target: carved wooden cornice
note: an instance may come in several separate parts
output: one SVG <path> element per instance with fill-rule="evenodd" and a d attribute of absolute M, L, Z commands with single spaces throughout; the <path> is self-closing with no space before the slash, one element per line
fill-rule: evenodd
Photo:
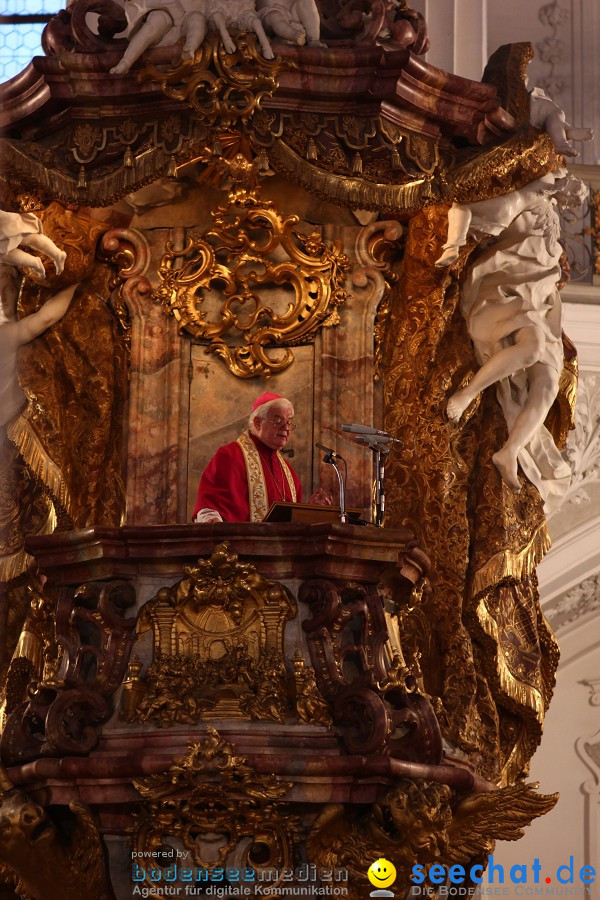
<path fill-rule="evenodd" d="M 49 22 L 43 41 L 47 56 L 35 58 L 25 71 L 0 88 L 0 162 L 5 172 L 31 190 L 44 191 L 63 202 L 107 206 L 159 177 L 176 175 L 178 168 L 201 157 L 233 130 L 267 153 L 273 168 L 309 191 L 343 205 L 408 215 L 429 203 L 457 199 L 466 181 L 469 194 L 506 190 L 508 181 L 536 177 L 531 164 L 547 168 L 550 154 L 539 134 L 522 123 L 522 76 L 532 48 L 524 44 L 496 59 L 486 82 L 481 83 L 443 72 L 409 50 L 378 43 L 373 35 L 363 44 L 348 47 L 349 42 L 330 38 L 328 48 L 276 46 L 277 58 L 271 63 L 262 58 L 254 35 L 238 33 L 236 54 L 227 55 L 216 35 L 210 34 L 194 60 L 173 66 L 176 46 L 151 49 L 129 74 L 118 76 L 108 72 L 122 55 L 123 41 L 112 36 L 119 31 L 121 10 L 112 0 L 79 0 Z M 91 33 L 84 22 L 88 11 L 101 13 L 101 35 Z M 509 112 L 500 105 L 504 95 Z"/>

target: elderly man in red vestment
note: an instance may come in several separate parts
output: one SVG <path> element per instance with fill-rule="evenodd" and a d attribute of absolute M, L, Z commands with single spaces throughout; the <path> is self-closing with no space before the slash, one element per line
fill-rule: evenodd
<path fill-rule="evenodd" d="M 272 504 L 278 501 L 298 502 L 302 501 L 302 489 L 297 474 L 285 460 L 280 452 L 288 441 L 293 427 L 294 410 L 290 401 L 278 394 L 267 392 L 258 397 L 253 405 L 248 428 L 237 440 L 219 448 L 208 464 L 201 478 L 193 520 L 198 523 L 208 523 L 224 521 L 245 522 L 258 522 L 263 520 Z M 331 499 L 322 496 L 319 489 L 310 498 L 309 502 L 331 504 Z"/>

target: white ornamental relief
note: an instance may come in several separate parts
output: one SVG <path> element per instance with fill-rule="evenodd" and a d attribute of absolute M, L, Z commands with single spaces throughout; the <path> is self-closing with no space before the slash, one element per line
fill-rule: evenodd
<path fill-rule="evenodd" d="M 595 575 L 586 579 L 559 599 L 553 602 L 550 606 L 544 607 L 544 614 L 555 631 L 565 627 L 583 616 L 600 609 L 600 575 Z"/>
<path fill-rule="evenodd" d="M 588 376 L 579 379 L 575 415 L 575 426 L 568 438 L 565 453 L 572 470 L 572 480 L 564 502 L 579 504 L 591 501 L 586 488 L 600 479 L 600 376 Z"/>
<path fill-rule="evenodd" d="M 600 679 L 583 679 L 580 683 L 588 688 L 590 692 L 590 695 L 588 699 L 589 704 L 594 707 L 600 706 Z"/>
<path fill-rule="evenodd" d="M 554 2 L 546 3 L 539 9 L 538 18 L 541 23 L 552 30 L 552 34 L 535 44 L 537 55 L 541 61 L 547 64 L 549 70 L 544 78 L 539 79 L 539 85 L 546 90 L 553 96 L 558 96 L 563 93 L 565 86 L 564 79 L 558 76 L 556 68 L 565 55 L 567 44 L 564 39 L 564 31 L 570 18 L 568 10 L 564 8 L 559 0 L 554 0 Z"/>

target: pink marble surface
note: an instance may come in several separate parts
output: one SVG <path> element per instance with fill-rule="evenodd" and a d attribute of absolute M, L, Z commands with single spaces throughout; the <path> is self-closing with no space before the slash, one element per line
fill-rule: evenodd
<path fill-rule="evenodd" d="M 383 566 L 396 564 L 398 553 L 414 537 L 408 529 L 380 529 L 338 524 L 315 525 L 220 523 L 212 525 L 126 526 L 120 528 L 92 528 L 32 538 L 27 541 L 27 551 L 37 559 L 41 571 L 55 584 L 74 585 L 103 578 L 124 577 L 163 581 L 170 584 L 182 577 L 183 566 L 195 562 L 200 556 L 209 557 L 218 543 L 229 541 L 242 560 L 252 562 L 264 576 L 276 580 L 310 577 L 329 577 L 368 583 L 377 583 Z"/>
<path fill-rule="evenodd" d="M 372 455 L 369 449 L 355 443 L 351 435 L 342 431 L 343 423 L 356 423 L 381 428 L 382 424 L 380 404 L 375 402 L 374 377 L 374 343 L 373 330 L 378 305 L 383 296 L 384 282 L 376 263 L 367 253 L 363 236 L 372 231 L 374 226 L 336 226 L 332 224 L 325 227 L 325 236 L 330 240 L 340 240 L 353 265 L 347 286 L 352 295 L 340 310 L 341 324 L 336 328 L 323 329 L 319 336 L 317 346 L 320 356 L 320 364 L 315 375 L 315 393 L 317 397 L 315 431 L 321 434 L 320 442 L 335 449 L 343 455 L 348 464 L 347 499 L 348 506 L 370 511 L 373 475 Z M 315 452 L 315 466 L 320 465 L 322 482 L 337 496 L 337 477 L 332 467 L 322 462 L 322 453 Z M 377 227 L 383 230 L 385 223 L 378 223 Z"/>
<path fill-rule="evenodd" d="M 403 776 L 454 784 L 459 791 L 484 790 L 492 787 L 476 776 L 467 765 L 445 759 L 441 765 L 429 765 L 394 759 L 387 755 L 348 755 L 341 752 L 334 732 L 318 727 L 222 720 L 216 723 L 220 735 L 229 742 L 254 770 L 262 774 L 273 774 L 293 784 L 285 801 L 309 803 L 350 802 L 374 802 L 379 788 L 391 779 Z M 33 792 L 44 787 L 50 796 L 49 803 L 65 803 L 75 795 L 84 802 L 103 807 L 114 805 L 129 807 L 139 801 L 139 795 L 131 783 L 132 779 L 164 772 L 172 763 L 186 755 L 190 745 L 206 733 L 206 727 L 201 725 L 192 730 L 186 727 L 156 731 L 105 734 L 97 750 L 88 756 L 40 760 L 7 770 L 15 786 L 26 786 Z M 204 771 L 210 771 L 212 765 L 208 760 Z"/>
<path fill-rule="evenodd" d="M 126 519 L 128 523 L 154 524 L 179 521 L 180 515 L 179 506 L 178 475 L 186 446 L 185 435 L 181 433 L 181 419 L 182 403 L 187 403 L 185 376 L 187 343 L 179 336 L 176 320 L 165 313 L 161 305 L 147 296 L 130 304 L 132 329 L 126 483 L 127 505 Z M 151 262 L 147 276 L 156 287 L 158 263 L 164 252 L 166 241 L 181 242 L 183 236 L 178 229 L 156 229 L 146 233 L 151 252 Z"/>

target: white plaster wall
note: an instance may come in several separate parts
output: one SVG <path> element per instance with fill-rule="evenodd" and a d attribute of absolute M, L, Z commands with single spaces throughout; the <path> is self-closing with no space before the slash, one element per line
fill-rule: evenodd
<path fill-rule="evenodd" d="M 509 0 L 488 5 L 488 49 L 490 53 L 502 43 L 527 40 L 535 45 L 536 58 L 529 67 L 531 83 L 540 83 L 565 110 L 573 124 L 593 127 L 597 138 L 589 144 L 581 145 L 581 163 L 597 164 L 600 157 L 600 4 L 595 0 Z"/>
<path fill-rule="evenodd" d="M 425 16 L 428 26 L 431 48 L 426 58 L 430 63 L 448 71 L 476 80 L 480 80 L 487 60 L 487 24 L 488 0 L 415 0 L 410 4 Z"/>
<path fill-rule="evenodd" d="M 577 874 L 584 864 L 593 866 L 600 879 L 600 847 L 598 841 L 600 786 L 598 782 L 600 767 L 595 771 L 583 762 L 579 750 L 587 738 L 592 743 L 600 744 L 600 706 L 591 706 L 591 688 L 582 682 L 598 679 L 600 675 L 600 625 L 597 618 L 589 618 L 564 635 L 559 635 L 562 657 L 558 675 L 556 692 L 546 719 L 542 744 L 532 761 L 531 780 L 539 781 L 543 793 L 561 792 L 558 804 L 550 814 L 534 821 L 521 840 L 515 843 L 499 843 L 493 860 L 504 865 L 507 874 L 513 864 L 527 864 L 529 885 L 533 880 L 530 865 L 536 857 L 541 861 L 541 882 L 548 876 L 553 880 L 548 888 L 560 888 L 555 877 L 558 865 L 568 864 L 570 855 L 574 856 L 575 886 L 582 887 Z M 600 900 L 598 879 L 591 887 L 590 900 Z M 507 884 L 510 896 L 524 896 L 523 891 Z"/>

